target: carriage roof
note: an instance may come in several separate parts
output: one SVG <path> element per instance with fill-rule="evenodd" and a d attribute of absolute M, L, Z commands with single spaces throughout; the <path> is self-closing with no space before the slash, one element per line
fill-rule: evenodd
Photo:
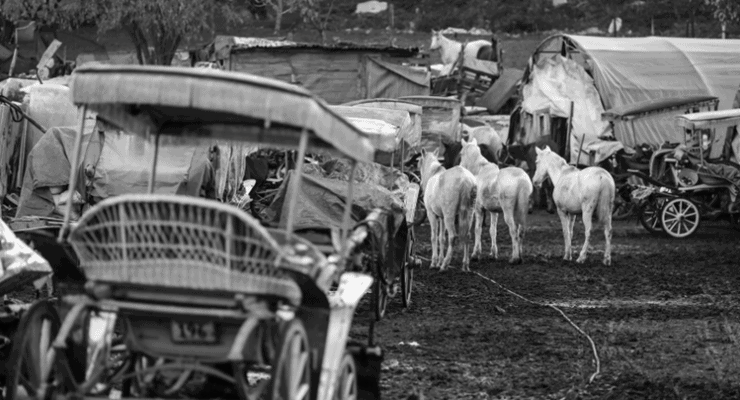
<path fill-rule="evenodd" d="M 309 147 L 335 151 L 358 161 L 373 161 L 375 149 L 367 135 L 335 112 L 322 100 L 303 88 L 280 81 L 248 74 L 209 69 L 155 66 L 141 66 L 88 64 L 75 70 L 70 84 L 73 102 L 79 106 L 87 106 L 103 119 L 116 125 L 130 133 L 145 135 L 158 132 L 164 135 L 250 142 L 297 149 L 301 132 L 305 129 L 309 132 Z"/>
<path fill-rule="evenodd" d="M 406 110 L 384 109 L 368 106 L 353 106 L 339 105 L 337 106 L 330 106 L 332 110 L 349 120 L 370 137 L 375 148 L 381 150 L 390 152 L 396 150 L 400 143 L 402 137 L 409 136 L 406 130 L 413 129 L 413 122 L 410 117 L 410 113 Z"/>
<path fill-rule="evenodd" d="M 602 119 L 610 121 L 628 120 L 656 112 L 664 112 L 674 108 L 690 106 L 697 106 L 719 102 L 719 98 L 715 96 L 705 95 L 694 95 L 690 96 L 676 97 L 653 99 L 624 105 L 610 109 L 602 113 Z"/>
<path fill-rule="evenodd" d="M 717 128 L 721 129 L 740 125 L 740 109 L 730 109 L 728 110 L 712 111 L 680 115 L 676 117 L 678 126 L 687 129 L 702 129 Z"/>

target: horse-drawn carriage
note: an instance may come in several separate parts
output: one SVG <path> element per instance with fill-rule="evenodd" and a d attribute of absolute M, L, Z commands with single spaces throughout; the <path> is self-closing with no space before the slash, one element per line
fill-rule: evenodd
<path fill-rule="evenodd" d="M 638 187 L 632 194 L 633 198 L 641 204 L 641 221 L 650 233 L 664 233 L 674 238 L 685 238 L 695 233 L 702 219 L 726 218 L 736 227 L 740 226 L 740 210 L 733 209 L 733 204 L 737 204 L 737 190 L 740 183 L 740 166 L 729 161 L 720 158 L 726 139 L 728 128 L 734 128 L 740 124 L 740 110 L 733 110 L 711 111 L 680 115 L 676 117 L 678 127 L 685 131 L 684 142 L 668 145 L 653 154 L 650 165 L 650 175 L 634 170 L 629 171 L 649 182 L 649 186 Z"/>
<path fill-rule="evenodd" d="M 27 373 L 20 385 L 32 398 L 81 397 L 114 387 L 125 396 L 173 396 L 198 375 L 207 382 L 225 382 L 239 398 L 254 399 L 266 392 L 270 398 L 301 399 L 357 398 L 359 358 L 376 363 L 368 372 L 377 378 L 381 350 L 347 342 L 355 308 L 374 280 L 354 262 L 371 230 L 370 224 L 351 224 L 357 213 L 353 206 L 354 169 L 358 162 L 373 162 L 375 150 L 368 135 L 331 110 L 325 103 L 301 88 L 254 76 L 204 69 L 94 65 L 76 69 L 71 84 L 74 104 L 82 107 L 82 119 L 70 160 L 69 188 L 72 193 L 80 180 L 84 121 L 87 111 L 96 111 L 98 119 L 123 129 L 124 134 L 139 135 L 155 142 L 146 193 L 126 194 L 105 198 L 72 220 L 73 206 L 68 206 L 59 231 L 60 247 L 78 263 L 85 282 L 76 292 L 61 293 L 59 308 L 47 303 L 26 311 L 18 334 L 32 339 L 27 351 L 16 351 Z M 157 193 L 157 178 L 163 166 L 158 164 L 158 147 L 162 142 L 215 144 L 251 142 L 298 150 L 298 165 L 290 178 L 283 225 L 266 226 L 235 206 L 196 196 Z M 334 250 L 328 256 L 308 237 L 296 231 L 298 191 L 302 185 L 305 155 L 310 149 L 348 159 L 352 167 Z M 252 380 L 259 371 L 270 376 L 257 384 Z M 362 222 L 373 219 L 373 212 L 362 212 Z"/>

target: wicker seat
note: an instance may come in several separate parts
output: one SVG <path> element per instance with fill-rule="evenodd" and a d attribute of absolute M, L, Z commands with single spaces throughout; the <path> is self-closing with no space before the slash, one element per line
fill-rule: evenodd
<path fill-rule="evenodd" d="M 132 194 L 106 199 L 89 210 L 71 231 L 69 239 L 79 258 L 81 267 L 89 280 L 104 282 L 211 291 L 221 291 L 282 297 L 297 306 L 301 301 L 301 290 L 293 278 L 280 266 L 284 259 L 283 250 L 257 220 L 237 208 L 211 200 L 186 196 Z"/>

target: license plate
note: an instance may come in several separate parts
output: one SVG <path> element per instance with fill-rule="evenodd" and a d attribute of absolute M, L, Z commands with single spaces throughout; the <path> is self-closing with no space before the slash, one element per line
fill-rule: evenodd
<path fill-rule="evenodd" d="M 218 340 L 216 333 L 216 328 L 214 322 L 202 322 L 180 321 L 171 321 L 171 334 L 173 342 L 180 343 L 216 343 Z"/>

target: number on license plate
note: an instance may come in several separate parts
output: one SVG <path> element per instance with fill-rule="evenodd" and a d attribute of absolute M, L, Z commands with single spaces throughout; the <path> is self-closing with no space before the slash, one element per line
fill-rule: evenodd
<path fill-rule="evenodd" d="M 172 325 L 171 334 L 173 342 L 180 343 L 213 343 L 217 342 L 216 330 L 214 322 L 201 322 L 179 321 L 172 321 Z"/>

